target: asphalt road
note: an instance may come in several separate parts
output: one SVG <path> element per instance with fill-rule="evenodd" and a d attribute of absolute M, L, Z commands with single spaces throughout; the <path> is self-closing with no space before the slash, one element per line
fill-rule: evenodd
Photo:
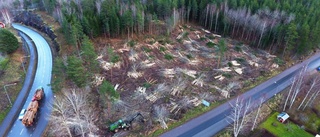
<path fill-rule="evenodd" d="M 36 69 L 37 55 L 37 53 L 35 47 L 32 42 L 27 36 L 20 32 L 19 33 L 21 37 L 23 37 L 24 46 L 26 46 L 27 55 L 29 55 L 29 58 L 25 58 L 26 60 L 29 59 L 29 65 L 26 72 L 24 81 L 23 86 L 14 103 L 12 107 L 7 115 L 3 121 L 0 126 L 0 136 L 4 136 L 8 133 L 9 129 L 13 124 L 18 116 L 18 114 L 20 111 L 22 107 L 22 104 L 26 101 L 27 95 L 28 95 L 30 90 L 33 83 L 34 78 Z"/>
<path fill-rule="evenodd" d="M 11 25 L 16 29 L 22 32 L 28 36 L 34 43 L 37 50 L 38 56 L 37 69 L 35 75 L 33 84 L 28 97 L 23 106 L 24 109 L 26 109 L 31 101 L 36 89 L 41 86 L 44 88 L 45 95 L 44 99 L 40 105 L 39 113 L 37 115 L 36 120 L 34 125 L 28 128 L 24 126 L 20 120 L 16 119 L 7 136 L 12 137 L 17 137 L 21 136 L 26 137 L 37 137 L 41 136 L 47 125 L 48 121 L 47 116 L 51 113 L 51 109 L 49 107 L 53 99 L 53 95 L 51 89 L 49 85 L 51 83 L 52 63 L 52 55 L 50 47 L 46 41 L 41 35 L 34 31 L 18 24 Z"/>
<path fill-rule="evenodd" d="M 227 117 L 231 114 L 232 109 L 229 103 L 234 104 L 236 100 L 236 97 L 228 102 L 223 104 L 216 108 L 198 117 L 193 119 L 182 125 L 176 128 L 161 135 L 161 137 L 210 137 L 216 134 L 220 131 L 228 126 L 231 120 Z M 260 98 L 264 98 L 265 101 L 269 99 L 290 85 L 292 79 L 299 70 L 304 66 L 308 65 L 307 71 L 315 71 L 315 67 L 320 66 L 320 53 L 318 53 L 313 56 L 307 60 L 288 69 L 274 77 L 239 96 L 239 98 L 244 100 L 246 103 L 249 99 L 251 103 L 256 105 L 252 108 L 256 108 L 260 103 Z"/>

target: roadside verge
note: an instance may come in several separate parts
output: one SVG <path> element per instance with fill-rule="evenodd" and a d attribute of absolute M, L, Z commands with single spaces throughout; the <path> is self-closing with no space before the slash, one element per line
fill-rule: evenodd
<path fill-rule="evenodd" d="M 30 55 L 29 65 L 27 71 L 25 75 L 25 78 L 23 86 L 12 107 L 6 117 L 3 121 L 0 126 L 0 136 L 4 136 L 8 133 L 10 128 L 16 119 L 17 119 L 19 112 L 21 109 L 26 99 L 29 94 L 30 90 L 34 80 L 35 74 L 37 67 L 37 52 L 35 48 L 34 44 L 30 38 L 28 36 L 21 32 L 19 32 L 19 34 L 24 42 L 28 47 Z"/>

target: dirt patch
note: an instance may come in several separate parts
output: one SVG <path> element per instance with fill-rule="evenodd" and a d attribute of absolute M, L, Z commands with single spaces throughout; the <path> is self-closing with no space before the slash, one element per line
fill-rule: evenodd
<path fill-rule="evenodd" d="M 23 69 L 21 65 L 21 59 L 24 56 L 22 48 L 20 46 L 20 48 L 9 56 L 10 60 L 7 65 L 6 68 L 0 76 L 0 112 L 8 112 L 6 110 L 10 107 L 10 103 L 8 99 L 5 91 L 4 86 L 6 86 L 6 90 L 10 98 L 12 103 L 14 103 L 14 101 L 18 94 L 22 86 L 23 82 L 24 73 Z M 6 114 L 3 114 L 1 113 L 1 118 L 4 118 Z M 16 85 L 12 85 L 10 86 L 7 84 L 12 84 L 14 83 L 18 83 Z M 0 119 L 0 123 L 2 120 L 4 119 Z M 28 65 L 26 64 L 25 64 L 26 66 Z"/>

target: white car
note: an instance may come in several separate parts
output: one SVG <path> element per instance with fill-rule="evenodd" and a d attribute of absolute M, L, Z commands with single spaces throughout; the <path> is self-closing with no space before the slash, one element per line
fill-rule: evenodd
<path fill-rule="evenodd" d="M 22 109 L 19 115 L 18 119 L 21 120 L 22 120 L 24 115 L 26 111 L 26 109 Z"/>

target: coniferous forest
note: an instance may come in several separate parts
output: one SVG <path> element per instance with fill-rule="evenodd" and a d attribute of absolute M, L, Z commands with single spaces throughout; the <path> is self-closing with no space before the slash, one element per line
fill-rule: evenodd
<path fill-rule="evenodd" d="M 316 0 L 252 0 L 76 0 L 72 1 L 54 0 L 42 0 L 38 2 L 43 9 L 55 17 L 63 27 L 64 33 L 70 44 L 79 44 L 79 34 L 74 33 L 84 33 L 92 38 L 103 35 L 107 37 L 115 37 L 122 35 L 141 34 L 154 31 L 153 26 L 161 21 L 165 23 L 167 34 L 178 23 L 196 23 L 215 33 L 241 41 L 257 48 L 262 48 L 274 53 L 286 55 L 300 55 L 308 52 L 317 47 L 320 39 L 320 23 L 318 18 L 320 13 L 319 7 L 320 2 Z"/>

